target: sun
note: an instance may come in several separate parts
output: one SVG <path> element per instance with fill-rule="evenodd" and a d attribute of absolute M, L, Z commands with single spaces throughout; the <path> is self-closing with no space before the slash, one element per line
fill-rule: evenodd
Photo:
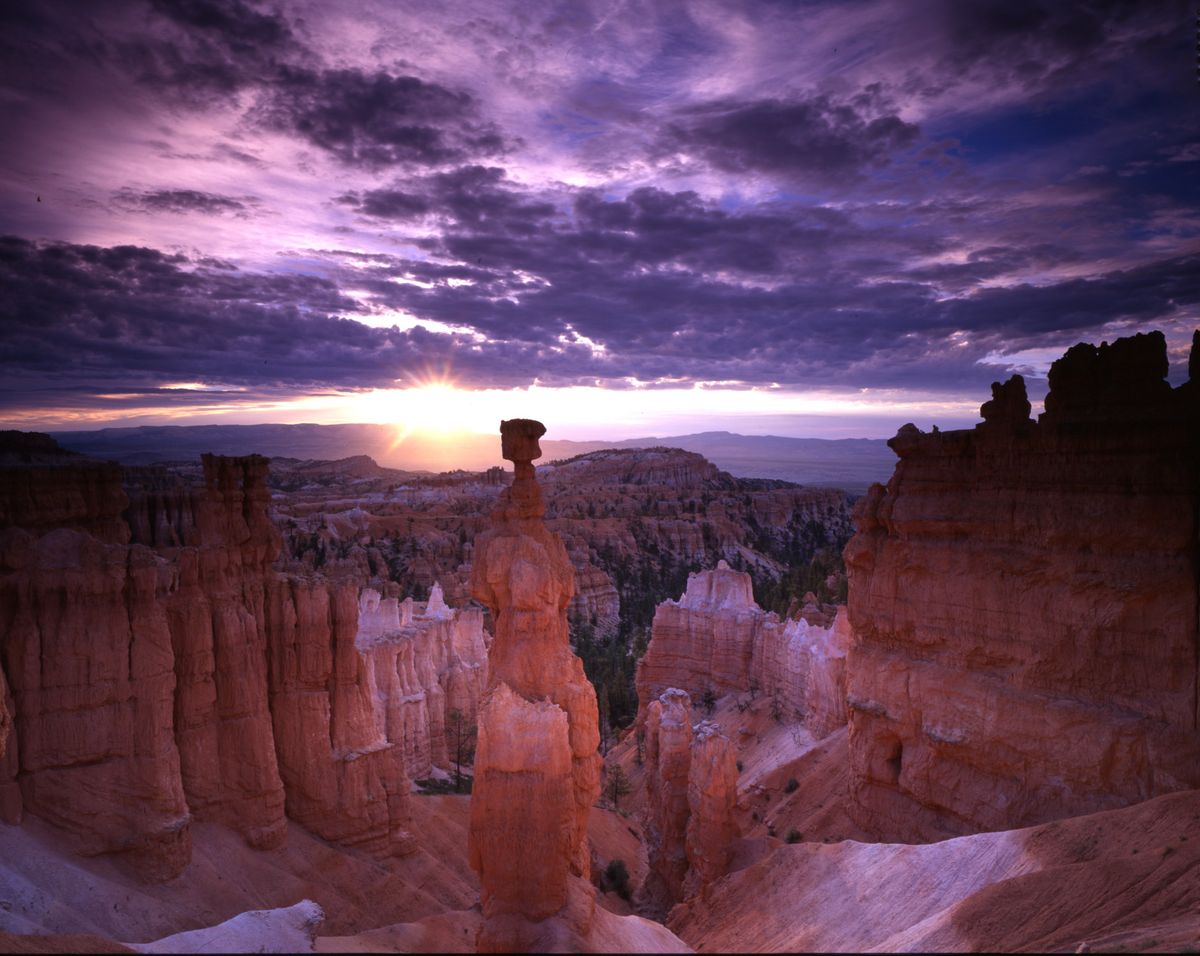
<path fill-rule="evenodd" d="M 440 374 L 411 378 L 406 387 L 375 389 L 348 397 L 345 412 L 350 420 L 391 424 L 395 426 L 396 432 L 393 448 L 403 444 L 415 431 L 432 440 L 450 440 L 465 433 L 489 434 L 497 431 L 503 406 L 502 394 L 496 390 L 474 390 L 462 388 L 448 375 Z"/>

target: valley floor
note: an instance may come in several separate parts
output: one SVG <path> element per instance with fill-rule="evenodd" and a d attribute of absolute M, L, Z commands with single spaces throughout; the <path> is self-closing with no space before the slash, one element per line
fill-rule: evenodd
<path fill-rule="evenodd" d="M 978 834 L 926 845 L 877 844 L 846 815 L 846 730 L 816 741 L 801 727 L 772 719 L 768 700 L 725 697 L 711 716 L 738 745 L 741 770 L 737 811 L 742 831 L 731 868 L 701 899 L 675 907 L 663 925 L 621 918 L 632 911 L 616 893 L 601 894 L 595 942 L 614 951 L 636 944 L 646 951 L 678 950 L 683 943 L 699 952 L 771 951 L 1196 951 L 1200 936 L 1200 790 L 1172 794 L 1130 807 L 1013 831 Z M 0 827 L 0 952 L 117 951 L 118 941 L 153 952 L 150 942 L 184 931 L 215 927 L 208 936 L 172 941 L 177 946 L 211 945 L 231 929 L 217 925 L 249 910 L 274 910 L 274 915 L 250 914 L 264 945 L 282 945 L 304 929 L 300 900 L 313 900 L 325 914 L 307 937 L 317 952 L 458 952 L 471 950 L 479 921 L 478 884 L 466 858 L 469 796 L 412 796 L 412 807 L 420 848 L 412 857 L 381 863 L 352 850 L 332 846 L 292 824 L 284 849 L 251 851 L 236 834 L 213 824 L 195 824 L 193 862 L 181 877 L 162 885 L 145 885 L 113 859 L 75 857 L 54 830 L 30 816 L 21 827 Z M 618 811 L 596 809 L 590 828 L 597 870 L 616 857 L 627 863 L 635 890 L 647 872 L 638 814 L 641 770 L 633 734 L 608 754 L 625 769 L 635 788 Z"/>

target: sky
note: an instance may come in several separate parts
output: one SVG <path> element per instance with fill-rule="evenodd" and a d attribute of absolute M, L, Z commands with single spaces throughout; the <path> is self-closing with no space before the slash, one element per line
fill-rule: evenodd
<path fill-rule="evenodd" d="M 930 0 L 678 0 L 376 0 L 48 0 L 0 7 L 0 426 L 46 430 L 149 424 L 395 421 L 409 427 L 494 430 L 500 417 L 537 417 L 555 438 L 619 438 L 713 430 L 815 437 L 889 437 L 902 422 L 958 428 L 975 422 L 992 382 L 1023 373 L 1037 408 L 1050 362 L 1073 344 L 1162 329 L 1177 383 L 1200 311 L 1200 91 L 1196 77 L 1194 12 L 1187 3 Z"/>

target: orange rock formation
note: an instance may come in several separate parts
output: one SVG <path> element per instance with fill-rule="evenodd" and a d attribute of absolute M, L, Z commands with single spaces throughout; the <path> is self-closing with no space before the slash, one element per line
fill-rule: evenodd
<path fill-rule="evenodd" d="M 643 887 L 643 902 L 663 912 L 683 897 L 683 886 L 688 870 L 686 840 L 689 812 L 688 787 L 691 758 L 692 731 L 690 697 L 683 691 L 672 687 L 648 704 L 645 721 L 645 778 L 647 790 L 645 832 L 650 869 Z"/>
<path fill-rule="evenodd" d="M 409 599 L 385 598 L 371 588 L 360 592 L 356 646 L 365 661 L 373 695 L 382 709 L 380 721 L 388 740 L 397 748 L 408 776 L 413 779 L 427 778 L 435 767 L 450 769 L 453 743 L 446 732 L 455 711 L 460 713 L 463 727 L 474 727 L 479 704 L 486 686 L 487 660 L 482 612 L 479 608 L 453 609 L 445 605 L 440 587 L 436 585 L 424 607 Z"/>
<path fill-rule="evenodd" d="M 0 513 L 10 525 L 0 531 L 0 663 L 9 684 L 7 708 L 15 728 L 0 759 L 0 817 L 15 824 L 26 811 L 48 820 L 74 836 L 81 853 L 125 853 L 148 880 L 169 879 L 190 860 L 190 822 L 194 817 L 230 825 L 256 847 L 278 846 L 286 832 L 285 811 L 325 837 L 386 853 L 405 852 L 412 844 L 406 832 L 408 785 L 401 749 L 389 741 L 367 663 L 356 647 L 358 588 L 280 577 L 272 568 L 281 544 L 267 514 L 266 459 L 204 456 L 204 485 L 197 489 L 162 471 L 131 469 L 127 496 L 118 468 L 70 459 L 0 470 Z"/>
<path fill-rule="evenodd" d="M 129 854 L 150 878 L 168 878 L 178 873 L 190 857 L 189 821 L 173 730 L 175 671 L 166 607 L 172 573 L 148 547 L 127 544 L 128 533 L 98 514 L 90 526 L 108 540 L 68 527 L 34 533 L 13 526 L 0 532 L 0 625 L 4 669 L 11 687 L 16 730 L 4 759 L 5 820 L 17 823 L 23 810 L 38 814 L 73 835 L 83 853 L 121 852 Z M 47 486 L 65 489 L 88 487 L 98 508 L 120 510 L 125 500 L 117 470 L 87 468 L 73 479 L 67 474 Z M 82 512 L 66 505 L 57 511 L 74 525 L 84 525 Z"/>
<path fill-rule="evenodd" d="M 645 780 L 647 789 L 645 830 L 650 869 L 642 889 L 642 904 L 663 914 L 675 903 L 698 894 L 725 873 L 738 832 L 734 819 L 738 775 L 734 746 L 716 725 L 704 720 L 693 727 L 690 698 L 686 692 L 672 687 L 647 705 L 645 719 Z"/>
<path fill-rule="evenodd" d="M 488 691 L 480 712 L 469 838 L 470 863 L 480 877 L 484 921 L 478 939 L 479 951 L 546 951 L 578 943 L 590 930 L 594 907 L 586 832 L 588 813 L 599 792 L 598 716 L 595 693 L 569 646 L 566 613 L 573 591 L 573 572 L 562 541 L 542 524 L 544 507 L 531 462 L 541 456 L 537 440 L 546 431 L 540 423 L 514 419 L 501 424 L 504 458 L 515 462 L 516 480 L 501 498 L 490 529 L 476 538 L 472 585 L 474 595 L 492 611 L 496 631 L 489 655 Z"/>
<path fill-rule="evenodd" d="M 285 839 L 284 792 L 277 766 L 267 685 L 265 586 L 281 542 L 267 514 L 266 458 L 227 458 L 204 455 L 204 490 L 189 499 L 190 508 L 179 512 L 182 547 L 169 548 L 177 574 L 166 603 L 176 674 L 174 724 L 186 801 L 195 818 L 221 822 L 243 833 L 254 847 L 271 848 Z M 145 516 L 152 509 L 133 507 L 131 511 Z M 156 534 L 162 536 L 164 522 L 156 522 Z"/>
<path fill-rule="evenodd" d="M 708 691 L 719 697 L 729 693 L 758 692 L 774 699 L 789 720 L 800 719 L 819 738 L 845 725 L 845 659 L 850 629 L 841 613 L 830 627 L 820 627 L 803 620 L 780 621 L 776 614 L 764 612 L 753 600 L 750 574 L 732 570 L 721 560 L 715 569 L 689 575 L 686 593 L 677 601 L 665 601 L 656 609 L 650 643 L 638 667 L 636 683 L 642 719 L 649 703 L 670 687 L 684 688 L 696 699 Z"/>
<path fill-rule="evenodd" d="M 874 485 L 855 510 L 858 532 L 846 548 L 853 643 L 849 659 L 851 789 L 857 820 L 885 839 L 916 840 L 1025 825 L 1130 804 L 1173 790 L 1200 786 L 1200 739 L 1197 735 L 1200 471 L 1200 335 L 1192 351 L 1191 382 L 1174 390 L 1168 385 L 1165 340 L 1158 332 L 1119 340 L 1110 346 L 1077 345 L 1053 365 L 1045 412 L 1035 424 L 1020 376 L 994 388 L 975 430 L 926 434 L 907 424 L 890 443 L 900 459 L 886 488 Z"/>

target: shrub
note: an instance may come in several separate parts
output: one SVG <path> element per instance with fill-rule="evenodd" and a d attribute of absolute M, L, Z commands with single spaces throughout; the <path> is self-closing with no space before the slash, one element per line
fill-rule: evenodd
<path fill-rule="evenodd" d="M 786 794 L 790 794 L 798 790 L 799 784 L 796 778 L 789 778 L 784 789 Z"/>
<path fill-rule="evenodd" d="M 744 768 L 743 761 L 737 759 L 736 763 L 736 767 L 739 773 L 742 772 Z"/>
<path fill-rule="evenodd" d="M 785 839 L 786 843 L 790 844 L 794 844 L 802 841 L 803 837 L 802 833 L 795 828 L 788 829 Z"/>

